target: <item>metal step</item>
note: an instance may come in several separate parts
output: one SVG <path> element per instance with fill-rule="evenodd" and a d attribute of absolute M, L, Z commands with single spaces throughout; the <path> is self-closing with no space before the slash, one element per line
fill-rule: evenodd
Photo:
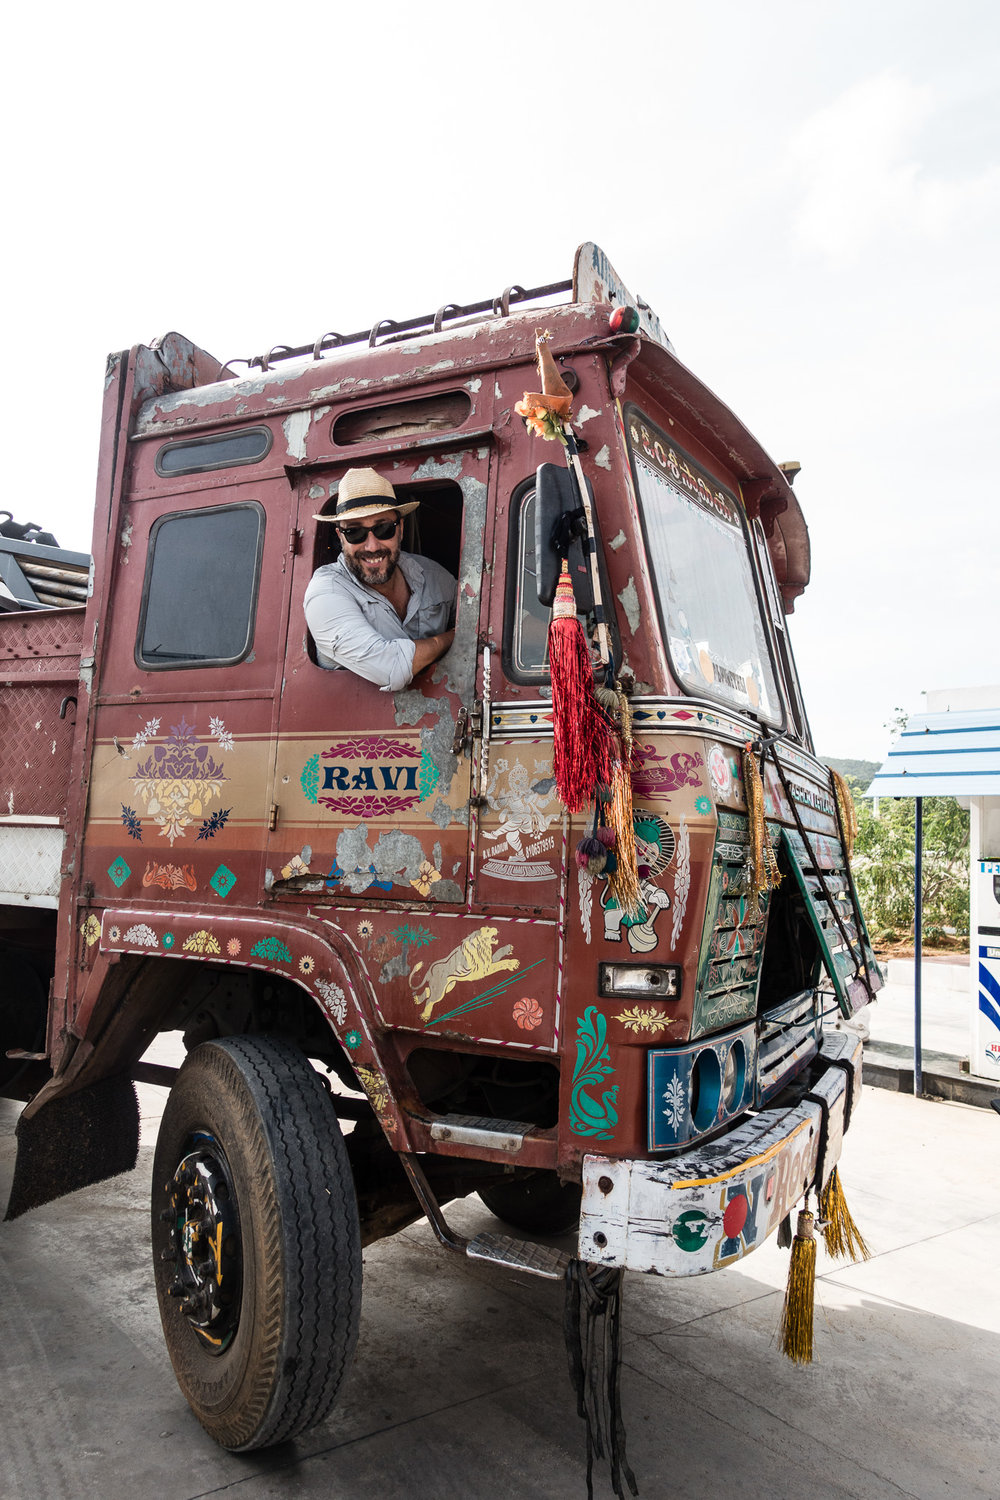
<path fill-rule="evenodd" d="M 552 1247 L 538 1244 L 497 1233 L 483 1232 L 475 1236 L 466 1246 L 466 1255 L 470 1258 L 484 1261 L 551 1280 L 562 1280 L 571 1256 Z"/>
<path fill-rule="evenodd" d="M 430 1135 L 432 1140 L 455 1143 L 517 1154 L 522 1148 L 524 1140 L 535 1128 L 533 1124 L 486 1117 L 476 1117 L 457 1114 L 449 1114 L 431 1124 Z"/>

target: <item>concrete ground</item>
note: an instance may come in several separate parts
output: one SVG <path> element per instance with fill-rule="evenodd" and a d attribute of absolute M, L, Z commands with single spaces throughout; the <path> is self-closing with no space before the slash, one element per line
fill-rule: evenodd
<path fill-rule="evenodd" d="M 327 1500 L 584 1500 L 584 1435 L 566 1377 L 561 1286 L 467 1262 L 438 1247 L 424 1222 L 365 1252 L 365 1298 L 358 1354 L 334 1415 L 307 1437 L 271 1452 L 238 1457 L 222 1451 L 205 1435 L 178 1393 L 162 1342 L 149 1265 L 147 1199 L 152 1147 L 165 1090 L 142 1087 L 144 1141 L 137 1171 L 0 1225 L 0 1490 L 3 1500 L 183 1500 L 231 1494 L 235 1500 L 320 1496 Z M 867 1088 L 841 1162 L 849 1203 L 874 1252 L 867 1265 L 837 1264 L 819 1252 L 815 1363 L 796 1369 L 774 1347 L 789 1256 L 772 1241 L 738 1267 L 686 1282 L 627 1277 L 624 1403 L 630 1458 L 646 1500 L 738 1493 L 749 1500 L 831 1500 L 835 1497 L 995 1498 L 1000 1492 L 1000 1453 L 996 1439 L 1000 1359 L 1000 1309 L 996 1295 L 1000 1121 L 992 1111 Z M 7 1202 L 19 1105 L 0 1100 L 0 1201 Z M 496 1224 L 474 1197 L 447 1210 L 463 1233 Z M 605 1467 L 599 1465 L 595 1495 L 611 1495 Z"/>

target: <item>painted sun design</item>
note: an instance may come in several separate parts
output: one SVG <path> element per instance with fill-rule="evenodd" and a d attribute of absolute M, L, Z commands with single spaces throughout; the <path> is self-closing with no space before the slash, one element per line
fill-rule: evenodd
<path fill-rule="evenodd" d="M 226 947 L 227 954 L 232 957 L 238 957 L 242 949 L 241 941 L 234 937 L 228 940 Z"/>
<path fill-rule="evenodd" d="M 298 965 L 299 971 L 306 976 L 311 975 L 315 968 L 315 959 L 309 955 L 303 955 L 300 959 Z"/>
<path fill-rule="evenodd" d="M 357 930 L 359 936 L 362 940 L 367 941 L 371 938 L 374 932 L 374 925 L 369 919 L 363 919 L 358 923 Z"/>

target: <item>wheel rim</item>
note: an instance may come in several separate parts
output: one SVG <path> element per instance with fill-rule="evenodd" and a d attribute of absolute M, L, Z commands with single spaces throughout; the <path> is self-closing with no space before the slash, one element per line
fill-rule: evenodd
<path fill-rule="evenodd" d="M 242 1284 L 242 1260 L 237 1202 L 228 1161 L 215 1137 L 199 1134 L 165 1187 L 169 1205 L 161 1215 L 168 1227 L 169 1243 L 161 1258 L 174 1264 L 175 1274 L 167 1295 L 179 1300 L 179 1309 L 208 1353 L 222 1354 L 233 1339 L 239 1322 Z"/>

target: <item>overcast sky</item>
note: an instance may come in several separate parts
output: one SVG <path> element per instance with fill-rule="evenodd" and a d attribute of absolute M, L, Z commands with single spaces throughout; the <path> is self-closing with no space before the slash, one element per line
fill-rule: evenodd
<path fill-rule="evenodd" d="M 624 279 L 656 309 L 681 358 L 739 414 L 776 460 L 801 461 L 796 487 L 813 539 L 813 579 L 790 624 L 819 753 L 881 759 L 894 706 L 917 709 L 922 689 L 1000 681 L 996 642 L 998 532 L 994 444 L 997 411 L 1000 7 L 985 0 L 847 0 L 843 3 L 643 0 L 544 6 L 440 3 L 225 5 L 21 8 L 7 24 L 4 92 L 7 291 L 2 395 L 8 435 L 6 509 L 53 529 L 62 545 L 89 551 L 104 355 L 176 328 L 223 360 L 418 313 L 568 276 L 577 243 L 597 240 Z"/>

